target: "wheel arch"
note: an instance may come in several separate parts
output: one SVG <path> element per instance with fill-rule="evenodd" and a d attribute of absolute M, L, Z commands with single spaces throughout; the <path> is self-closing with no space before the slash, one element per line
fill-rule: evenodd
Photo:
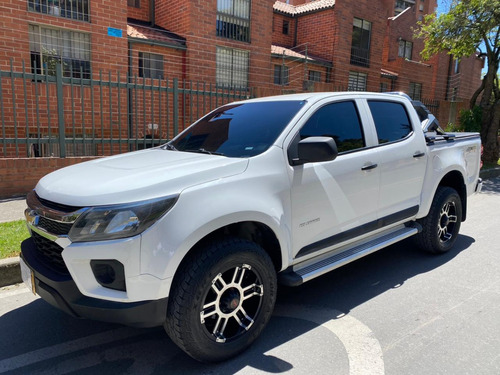
<path fill-rule="evenodd" d="M 447 173 L 440 181 L 437 187 L 448 187 L 452 188 L 456 190 L 460 197 L 461 202 L 462 206 L 462 222 L 466 220 L 467 206 L 467 192 L 465 182 L 462 173 L 456 170 Z"/>
<path fill-rule="evenodd" d="M 274 230 L 266 224 L 258 221 L 249 220 L 247 221 L 241 221 L 224 225 L 206 234 L 190 247 L 176 268 L 172 281 L 172 286 L 174 284 L 185 263 L 189 261 L 208 244 L 224 237 L 231 237 L 243 239 L 256 243 L 269 255 L 277 274 L 283 267 L 283 263 L 282 246 Z"/>

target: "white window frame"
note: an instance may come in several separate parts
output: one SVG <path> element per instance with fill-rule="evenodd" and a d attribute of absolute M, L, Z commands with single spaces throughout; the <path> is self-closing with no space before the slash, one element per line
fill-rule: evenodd
<path fill-rule="evenodd" d="M 348 91 L 366 91 L 367 89 L 367 83 L 368 75 L 365 73 L 353 71 L 351 71 L 350 73 L 349 71 Z"/>
<path fill-rule="evenodd" d="M 49 66 L 51 60 L 55 60 L 62 63 L 63 71 L 63 75 L 70 78 L 72 73 L 73 77 L 79 78 L 80 70 L 72 70 L 72 67 L 67 64 L 72 64 L 76 61 L 87 63 L 91 66 L 91 41 L 90 34 L 63 29 L 31 24 L 29 26 L 29 38 L 30 52 L 32 55 L 32 69 L 41 71 L 36 74 L 46 75 L 55 75 L 54 68 Z M 40 66 L 33 67 L 33 55 L 39 55 Z M 85 75 L 90 75 L 90 68 L 89 71 L 84 71 Z"/>
<path fill-rule="evenodd" d="M 216 46 L 216 84 L 220 87 L 228 87 L 232 89 L 248 89 L 248 80 L 250 55 L 249 51 L 218 46 Z"/>

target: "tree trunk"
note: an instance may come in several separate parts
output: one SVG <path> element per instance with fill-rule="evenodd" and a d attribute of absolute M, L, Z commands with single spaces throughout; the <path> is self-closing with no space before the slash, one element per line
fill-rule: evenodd
<path fill-rule="evenodd" d="M 480 102 L 480 106 L 482 110 L 481 139 L 484 148 L 482 160 L 487 163 L 497 163 L 500 156 L 500 152 L 498 138 L 498 132 L 500 124 L 500 98 L 496 98 L 494 94 L 494 86 L 498 64 L 490 63 L 488 65 L 488 69 L 487 73 L 483 79 L 484 89 Z"/>
<path fill-rule="evenodd" d="M 500 147 L 498 137 L 498 132 L 500 124 L 500 101 L 497 101 L 495 105 L 490 105 L 487 113 L 483 108 L 483 117 L 482 122 L 481 137 L 484 149 L 482 158 L 485 163 L 490 163 L 497 164 L 500 157 Z"/>

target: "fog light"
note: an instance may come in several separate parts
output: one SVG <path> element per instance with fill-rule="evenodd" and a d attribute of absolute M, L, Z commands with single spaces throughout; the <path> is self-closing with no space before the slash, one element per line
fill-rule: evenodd
<path fill-rule="evenodd" d="M 126 291 L 124 268 L 123 264 L 116 260 L 91 260 L 90 263 L 94 276 L 99 284 L 104 287 L 116 290 L 122 291 Z"/>

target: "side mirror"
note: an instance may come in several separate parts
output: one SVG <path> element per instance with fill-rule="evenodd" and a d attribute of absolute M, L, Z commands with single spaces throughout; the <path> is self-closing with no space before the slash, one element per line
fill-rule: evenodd
<path fill-rule="evenodd" d="M 333 138 L 329 137 L 309 137 L 302 140 L 298 143 L 298 158 L 293 160 L 293 165 L 301 165 L 306 163 L 330 161 L 334 160 L 338 154 L 337 146 Z"/>

